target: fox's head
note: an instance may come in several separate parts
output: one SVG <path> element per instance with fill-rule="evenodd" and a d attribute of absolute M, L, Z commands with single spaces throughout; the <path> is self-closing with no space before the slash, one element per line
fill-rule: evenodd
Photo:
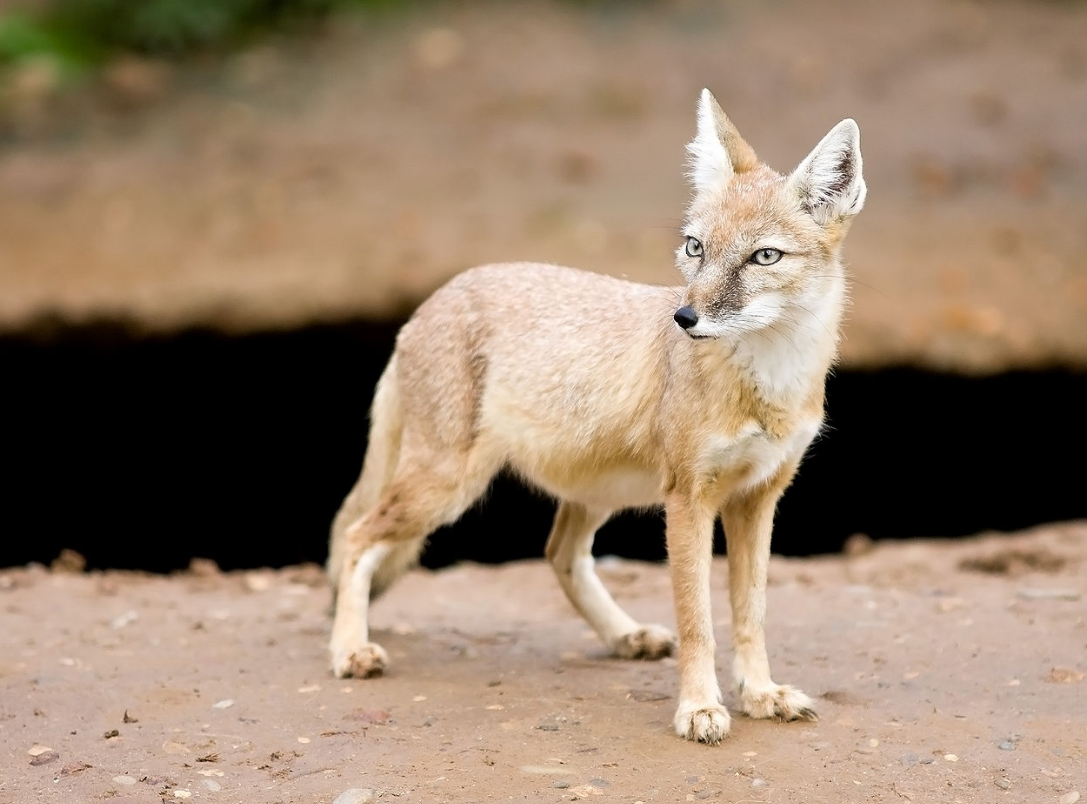
<path fill-rule="evenodd" d="M 836 331 L 845 292 L 844 273 L 839 261 L 840 246 L 853 216 L 862 209 L 866 193 L 857 125 L 851 118 L 838 123 L 789 176 L 783 176 L 761 163 L 708 90 L 703 90 L 698 108 L 696 137 L 688 146 L 694 195 L 683 230 L 684 240 L 677 250 L 677 265 L 688 282 L 681 307 L 675 312 L 675 321 L 691 338 L 714 338 L 767 329 L 779 332 L 802 324 L 800 318 L 816 318 L 803 326 L 823 326 Z"/>

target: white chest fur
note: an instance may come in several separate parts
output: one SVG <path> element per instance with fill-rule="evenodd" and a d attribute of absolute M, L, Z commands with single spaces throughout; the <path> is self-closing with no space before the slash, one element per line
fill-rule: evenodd
<path fill-rule="evenodd" d="M 770 478 L 786 461 L 797 458 L 804 452 L 821 427 L 821 420 L 812 420 L 801 424 L 784 437 L 776 438 L 769 435 L 764 429 L 752 421 L 733 437 L 718 436 L 710 437 L 701 455 L 700 468 L 708 475 L 724 472 L 740 472 L 740 483 L 736 490 L 741 490 L 761 484 Z"/>

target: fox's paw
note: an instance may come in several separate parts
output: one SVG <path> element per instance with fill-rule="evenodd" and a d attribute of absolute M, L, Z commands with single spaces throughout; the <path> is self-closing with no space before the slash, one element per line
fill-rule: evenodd
<path fill-rule="evenodd" d="M 337 678 L 368 678 L 382 675 L 389 663 L 389 658 L 386 652 L 381 646 L 374 643 L 367 643 L 353 650 L 343 651 L 334 651 L 333 655 L 332 670 Z"/>
<path fill-rule="evenodd" d="M 715 745 L 727 736 L 730 728 L 730 715 L 724 706 L 717 704 L 710 704 L 705 706 L 688 708 L 681 705 L 675 716 L 673 723 L 676 733 L 685 739 Z"/>
<path fill-rule="evenodd" d="M 812 699 L 801 691 L 791 686 L 771 684 L 765 687 L 757 688 L 747 685 L 742 685 L 740 694 L 742 711 L 751 718 L 760 719 L 774 718 L 785 721 L 808 720 L 816 720 L 817 716 Z"/>
<path fill-rule="evenodd" d="M 658 625 L 645 625 L 634 631 L 624 635 L 615 641 L 611 647 L 614 654 L 619 657 L 629 659 L 659 659 L 674 654 L 676 647 L 676 638 L 670 630 Z"/>

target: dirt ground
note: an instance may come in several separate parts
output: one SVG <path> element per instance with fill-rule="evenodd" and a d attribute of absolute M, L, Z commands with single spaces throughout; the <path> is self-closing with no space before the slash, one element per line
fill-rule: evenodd
<path fill-rule="evenodd" d="M 0 571 L 0 803 L 95 801 L 135 804 L 163 801 L 260 802 L 686 801 L 771 802 L 1016 802 L 1068 804 L 1087 794 L 1087 618 L 1087 523 L 1071 523 L 1024 533 L 958 541 L 861 544 L 850 557 L 773 560 L 768 631 L 775 678 L 799 685 L 819 701 L 819 722 L 787 724 L 751 721 L 736 715 L 730 737 L 716 748 L 684 742 L 669 731 L 676 689 L 675 662 L 628 662 L 609 658 L 573 612 L 542 561 L 412 572 L 374 607 L 375 634 L 394 662 L 383 679 L 336 681 L 327 668 L 329 592 L 315 566 L 224 574 L 204 562 L 173 578 L 116 572 L 75 574 L 36 567 Z M 600 572 L 623 605 L 638 619 L 672 623 L 670 587 L 664 567 L 604 558 Z M 714 593 L 721 673 L 728 667 L 727 567 L 722 560 L 715 570 Z"/>
<path fill-rule="evenodd" d="M 1087 363 L 1087 166 L 1083 148 L 1087 119 L 1087 4 L 1068 2 L 986 2 L 819 0 L 637 3 L 426 3 L 413 13 L 347 18 L 307 41 L 267 41 L 224 61 L 178 69 L 154 62 L 121 61 L 73 108 L 50 97 L 48 76 L 31 68 L 0 89 L 0 331 L 47 320 L 131 319 L 141 328 L 169 331 L 199 325 L 241 331 L 355 317 L 402 315 L 454 272 L 479 263 L 520 258 L 557 262 L 663 284 L 677 282 L 672 253 L 688 191 L 683 178 L 684 144 L 693 136 L 696 93 L 708 85 L 764 160 L 781 171 L 790 171 L 838 119 L 855 116 L 862 131 L 869 200 L 846 245 L 855 298 L 842 354 L 847 367 L 905 363 L 966 371 Z"/>

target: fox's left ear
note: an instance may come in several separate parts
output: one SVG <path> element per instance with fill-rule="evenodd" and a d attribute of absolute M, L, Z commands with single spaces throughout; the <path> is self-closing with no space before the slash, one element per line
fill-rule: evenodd
<path fill-rule="evenodd" d="M 859 128 L 853 119 L 845 119 L 835 126 L 802 162 L 788 180 L 805 207 L 819 223 L 824 225 L 838 219 L 855 215 L 862 209 L 866 195 L 866 185 L 863 178 Z"/>

